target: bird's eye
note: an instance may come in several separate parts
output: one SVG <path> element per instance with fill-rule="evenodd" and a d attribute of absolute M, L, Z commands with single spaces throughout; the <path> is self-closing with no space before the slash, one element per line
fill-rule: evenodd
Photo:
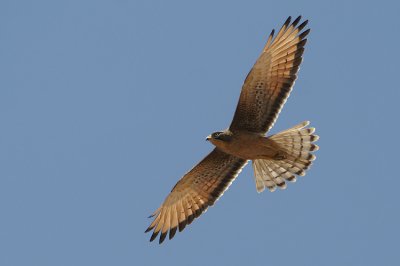
<path fill-rule="evenodd" d="M 217 139 L 219 138 L 220 134 L 219 132 L 215 132 L 214 134 L 214 138 Z"/>

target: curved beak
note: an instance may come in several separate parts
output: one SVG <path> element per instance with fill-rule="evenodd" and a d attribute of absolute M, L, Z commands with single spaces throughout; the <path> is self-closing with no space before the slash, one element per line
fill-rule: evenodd
<path fill-rule="evenodd" d="M 211 139 L 211 135 L 209 135 L 208 137 L 207 135 L 206 141 L 209 141 Z"/>

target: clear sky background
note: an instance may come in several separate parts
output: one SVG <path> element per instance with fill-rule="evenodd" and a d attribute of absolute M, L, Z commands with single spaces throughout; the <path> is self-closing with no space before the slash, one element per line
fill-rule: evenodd
<path fill-rule="evenodd" d="M 0 1 L 0 265 L 320 265 L 400 265 L 399 242 L 400 235 L 399 114 L 399 5 L 394 1 L 263 1 Z M 272 132 L 277 132 L 309 119 L 321 137 L 316 162 L 306 176 L 283 191 L 256 193 L 252 170 L 249 164 L 218 203 L 183 231 L 162 245 L 148 242 L 150 235 L 143 232 L 151 221 L 147 218 L 161 203 L 179 178 L 213 148 L 204 139 L 209 133 L 226 128 L 232 119 L 243 80 L 258 56 L 272 28 L 278 29 L 289 15 L 300 15 L 310 20 L 311 32 L 299 78 Z"/>

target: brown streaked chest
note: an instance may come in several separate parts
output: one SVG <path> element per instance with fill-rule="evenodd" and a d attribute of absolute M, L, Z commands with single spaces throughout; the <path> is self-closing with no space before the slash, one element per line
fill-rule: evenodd
<path fill-rule="evenodd" d="M 233 134 L 231 141 L 213 141 L 214 145 L 219 148 L 226 153 L 231 154 L 240 158 L 249 160 L 269 157 L 270 158 L 274 156 L 276 149 L 274 149 L 274 144 L 262 135 L 249 132 L 243 132 L 239 133 Z"/>

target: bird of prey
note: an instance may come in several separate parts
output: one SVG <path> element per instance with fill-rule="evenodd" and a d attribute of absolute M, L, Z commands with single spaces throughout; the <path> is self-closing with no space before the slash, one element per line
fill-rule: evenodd
<path fill-rule="evenodd" d="M 299 24 L 301 15 L 291 23 L 290 16 L 274 38 L 274 29 L 270 34 L 264 49 L 244 81 L 239 100 L 232 122 L 228 129 L 212 133 L 206 139 L 216 146 L 208 155 L 178 181 L 163 203 L 150 217 L 154 219 L 145 232 L 153 231 L 150 241 L 154 240 L 161 231 L 159 243 L 163 243 L 169 231 L 169 239 L 173 238 L 177 230 L 181 231 L 215 203 L 238 175 L 250 159 L 252 163 L 257 192 L 262 192 L 266 188 L 273 192 L 277 187 L 281 189 L 286 188 L 286 181 L 296 182 L 296 175 L 303 176 L 315 158 L 311 152 L 319 148 L 314 142 L 319 138 L 314 133 L 315 129 L 308 126 L 308 120 L 282 132 L 266 137 L 265 135 L 273 126 L 281 109 L 288 97 L 296 79 L 310 28 L 303 31 L 307 24 L 307 20 Z"/>

